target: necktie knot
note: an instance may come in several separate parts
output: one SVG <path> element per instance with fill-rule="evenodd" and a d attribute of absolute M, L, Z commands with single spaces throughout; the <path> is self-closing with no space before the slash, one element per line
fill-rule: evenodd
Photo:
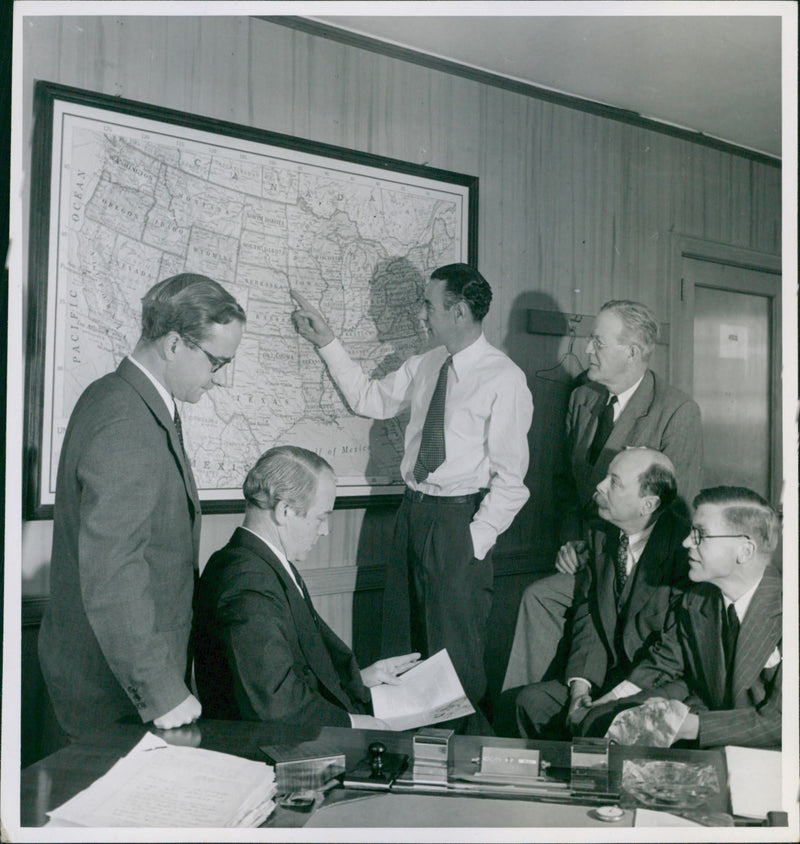
<path fill-rule="evenodd" d="M 445 461 L 446 457 L 444 419 L 445 415 L 445 405 L 448 375 L 452 356 L 448 356 L 441 366 L 436 384 L 432 395 L 423 427 L 417 459 L 414 469 L 414 477 L 417 482 L 423 481 Z"/>

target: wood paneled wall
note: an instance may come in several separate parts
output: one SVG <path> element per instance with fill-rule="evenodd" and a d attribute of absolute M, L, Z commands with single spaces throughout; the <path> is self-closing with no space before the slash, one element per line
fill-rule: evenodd
<path fill-rule="evenodd" d="M 293 30 L 268 21 L 242 17 L 101 17 L 27 18 L 24 28 L 24 139 L 30 139 L 33 81 L 43 79 L 476 176 L 480 178 L 479 265 L 496 294 L 485 326 L 488 339 L 506 350 L 528 375 L 536 406 L 531 436 L 530 502 L 500 541 L 496 554 L 498 573 L 491 649 L 494 682 L 502 671 L 519 593 L 534 572 L 552 563 L 550 484 L 554 458 L 553 441 L 568 389 L 535 376 L 538 370 L 558 364 L 565 343 L 525 333 L 525 312 L 529 307 L 592 314 L 609 298 L 634 298 L 652 305 L 663 322 L 668 322 L 670 233 L 680 233 L 772 253 L 780 252 L 780 169 L 750 159 Z M 336 512 L 331 529 L 304 567 L 322 614 L 345 639 L 353 642 L 361 662 L 376 656 L 375 614 L 380 611 L 381 547 L 390 539 L 392 510 Z M 46 593 L 51 524 L 24 525 L 23 572 L 26 593 Z M 239 517 L 209 516 L 203 521 L 202 559 L 226 541 Z M 364 590 L 351 598 L 356 575 Z"/>

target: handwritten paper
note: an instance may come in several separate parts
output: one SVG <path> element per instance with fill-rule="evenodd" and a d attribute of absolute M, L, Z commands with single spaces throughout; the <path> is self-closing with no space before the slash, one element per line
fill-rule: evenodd
<path fill-rule="evenodd" d="M 374 715 L 385 722 L 394 730 L 407 730 L 452 719 L 473 713 L 474 709 L 466 696 L 446 649 L 442 649 L 404 674 L 398 686 L 384 684 L 371 688 Z"/>
<path fill-rule="evenodd" d="M 149 732 L 132 750 L 91 786 L 49 814 L 52 821 L 59 824 L 73 824 L 85 827 L 237 827 L 259 825 L 273 810 L 274 772 L 270 766 L 227 754 L 195 748 L 172 746 Z"/>

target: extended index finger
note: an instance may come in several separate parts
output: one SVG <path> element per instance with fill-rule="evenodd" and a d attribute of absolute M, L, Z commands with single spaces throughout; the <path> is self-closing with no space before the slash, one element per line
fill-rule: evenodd
<path fill-rule="evenodd" d="M 316 311 L 317 309 L 300 293 L 290 288 L 289 292 L 291 296 L 300 307 L 302 310 Z"/>

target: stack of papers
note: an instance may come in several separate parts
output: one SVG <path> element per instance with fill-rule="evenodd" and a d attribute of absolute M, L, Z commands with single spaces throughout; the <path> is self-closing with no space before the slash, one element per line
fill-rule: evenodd
<path fill-rule="evenodd" d="M 49 813 L 51 826 L 111 827 L 258 827 L 274 810 L 273 796 L 275 791 L 273 768 L 262 762 L 251 761 L 227 754 L 196 748 L 170 745 L 149 732 L 132 750 L 91 786 Z"/>
<path fill-rule="evenodd" d="M 393 730 L 407 730 L 468 715 L 475 711 L 465 693 L 446 649 L 443 649 L 403 674 L 399 685 L 380 684 L 371 689 L 374 716 L 384 721 Z"/>

